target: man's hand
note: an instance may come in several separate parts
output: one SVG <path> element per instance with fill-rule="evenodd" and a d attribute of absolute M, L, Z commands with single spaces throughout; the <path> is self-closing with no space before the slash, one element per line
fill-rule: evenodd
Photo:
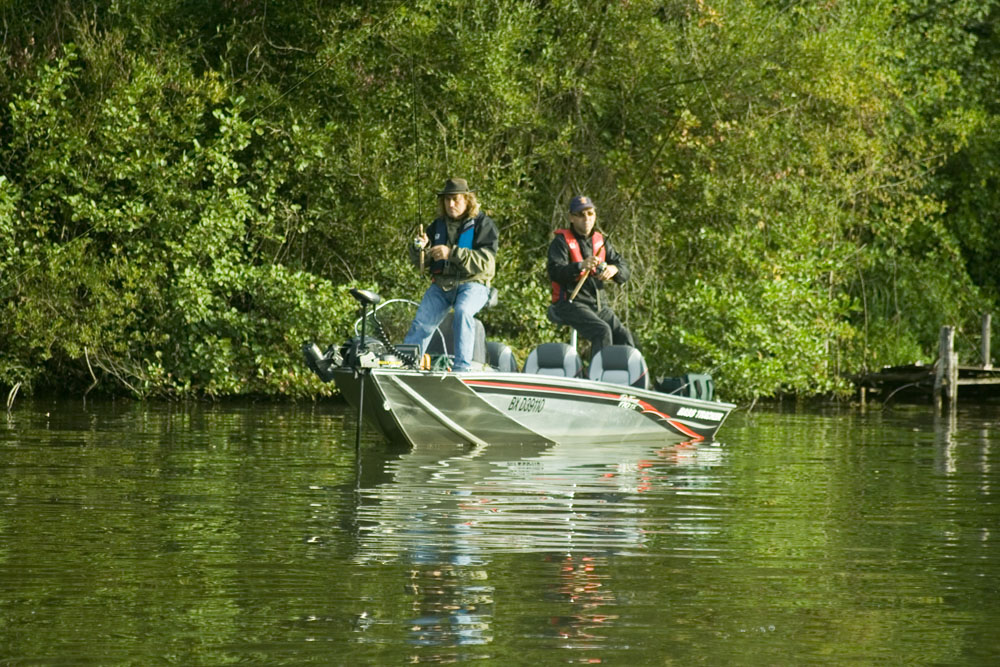
<path fill-rule="evenodd" d="M 607 264 L 603 262 L 595 256 L 591 256 L 582 261 L 582 269 L 586 272 L 594 271 L 595 277 L 601 280 L 610 280 L 618 273 L 618 269 L 616 265 Z"/>
<path fill-rule="evenodd" d="M 451 252 L 449 246 L 445 245 L 437 245 L 431 247 L 429 253 L 433 261 L 442 260 L 447 260 L 450 256 Z"/>
<path fill-rule="evenodd" d="M 603 270 L 596 276 L 600 279 L 605 281 L 610 280 L 619 272 L 617 266 L 610 264 L 606 264 Z"/>

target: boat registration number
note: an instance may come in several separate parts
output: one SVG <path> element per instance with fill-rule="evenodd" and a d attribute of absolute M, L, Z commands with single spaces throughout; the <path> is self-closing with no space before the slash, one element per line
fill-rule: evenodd
<path fill-rule="evenodd" d="M 545 404 L 545 399 L 533 397 L 513 396 L 507 408 L 508 411 L 525 412 L 532 412 L 539 413 L 543 411 Z"/>

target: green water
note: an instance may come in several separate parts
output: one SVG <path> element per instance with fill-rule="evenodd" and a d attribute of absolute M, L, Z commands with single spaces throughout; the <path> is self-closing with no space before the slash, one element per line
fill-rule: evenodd
<path fill-rule="evenodd" d="M 392 448 L 368 435 L 355 455 L 353 415 L 339 404 L 189 406 L 18 400 L 9 416 L 0 414 L 0 664 L 391 664 L 476 661 L 480 664 L 879 664 L 988 665 L 1000 662 L 1000 448 L 998 407 L 963 407 L 953 416 L 938 417 L 927 407 L 898 407 L 888 412 L 845 410 L 735 413 L 722 429 L 720 445 L 640 445 L 573 448 Z"/>

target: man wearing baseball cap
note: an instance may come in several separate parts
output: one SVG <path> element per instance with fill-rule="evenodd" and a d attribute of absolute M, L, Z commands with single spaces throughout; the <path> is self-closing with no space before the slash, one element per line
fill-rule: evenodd
<path fill-rule="evenodd" d="M 588 196 L 576 196 L 569 203 L 569 229 L 555 229 L 555 237 L 549 245 L 547 267 L 552 286 L 552 310 L 557 320 L 573 327 L 591 343 L 591 357 L 604 346 L 614 344 L 634 345 L 634 337 L 607 304 L 603 292 L 608 281 L 623 285 L 628 280 L 630 272 L 627 262 L 596 227 L 597 215 L 593 201 Z"/>
<path fill-rule="evenodd" d="M 419 344 L 421 356 L 437 328 L 453 307 L 455 312 L 453 321 L 454 361 L 452 370 L 459 372 L 471 370 L 475 344 L 475 316 L 488 302 L 490 295 L 490 282 L 495 274 L 495 260 L 498 247 L 498 231 L 492 219 L 481 211 L 475 192 L 470 190 L 465 179 L 449 178 L 439 193 L 437 217 L 410 246 L 410 257 L 414 264 L 430 274 L 432 283 L 425 292 L 404 342 L 410 344 Z"/>

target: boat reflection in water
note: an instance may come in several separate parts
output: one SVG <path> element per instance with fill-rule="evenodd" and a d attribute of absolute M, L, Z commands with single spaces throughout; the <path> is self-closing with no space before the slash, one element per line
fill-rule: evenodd
<path fill-rule="evenodd" d="M 459 451 L 454 448 L 418 447 L 387 464 L 388 481 L 360 491 L 358 561 L 366 563 L 403 561 L 415 564 L 407 586 L 419 615 L 408 620 L 412 642 L 419 645 L 466 646 L 490 642 L 495 592 L 486 565 L 506 554 L 538 553 L 540 568 L 551 569 L 551 587 L 545 595 L 566 601 L 573 613 L 549 619 L 551 632 L 564 646 L 599 641 L 598 631 L 616 618 L 601 609 L 615 601 L 608 579 L 609 558 L 646 553 L 648 536 L 668 530 L 665 520 L 686 525 L 688 530 L 712 530 L 682 517 L 647 516 L 649 495 L 665 496 L 693 491 L 692 485 L 711 484 L 711 475 L 684 475 L 685 468 L 713 466 L 721 460 L 724 450 L 717 445 L 683 443 L 664 446 L 622 443 L 589 447 L 552 445 L 480 446 Z"/>

